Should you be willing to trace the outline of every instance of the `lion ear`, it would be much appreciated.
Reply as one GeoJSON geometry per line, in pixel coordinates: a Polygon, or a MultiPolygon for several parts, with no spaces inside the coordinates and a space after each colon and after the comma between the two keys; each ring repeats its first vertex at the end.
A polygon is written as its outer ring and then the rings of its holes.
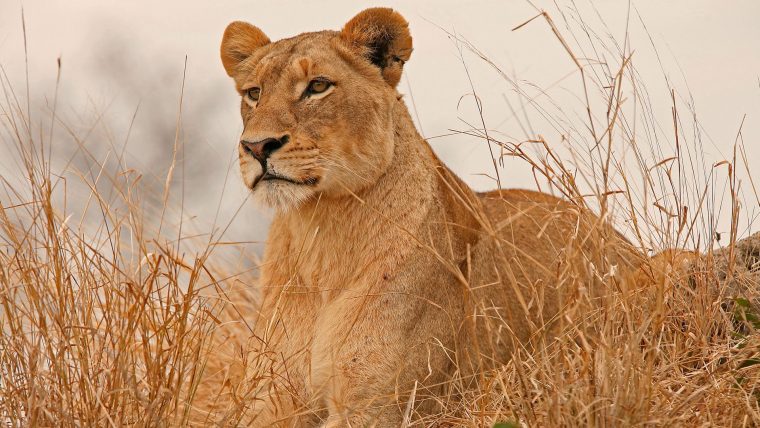
{"type": "Polygon", "coordinates": [[[353,18],[343,27],[340,37],[347,42],[360,54],[380,69],[383,77],[390,86],[395,87],[400,79],[404,63],[409,60],[412,50],[412,38],[410,34],[407,21],[397,12],[389,8],[370,8],[361,12],[353,18]]]}
{"type": "Polygon", "coordinates": [[[239,21],[236,21],[229,24],[225,30],[221,44],[221,59],[224,67],[228,75],[232,77],[237,71],[239,64],[247,58],[257,49],[270,43],[269,38],[258,28],[248,23],[239,21]]]}

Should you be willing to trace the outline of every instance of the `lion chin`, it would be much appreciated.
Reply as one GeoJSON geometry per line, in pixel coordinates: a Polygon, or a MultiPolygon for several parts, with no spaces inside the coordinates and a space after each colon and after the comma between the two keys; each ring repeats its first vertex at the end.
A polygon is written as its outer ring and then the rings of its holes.
{"type": "Polygon", "coordinates": [[[314,188],[318,184],[319,180],[313,177],[308,177],[301,179],[267,170],[263,171],[261,165],[256,162],[241,162],[241,167],[243,182],[251,191],[252,199],[257,207],[264,209],[272,209],[278,212],[283,213],[295,208],[304,202],[314,197],[317,193],[314,188]]]}
{"type": "Polygon", "coordinates": [[[315,197],[315,193],[309,184],[294,183],[282,180],[261,180],[251,189],[253,202],[259,207],[273,209],[279,213],[285,213],[291,209],[295,209],[303,203],[315,197]]]}

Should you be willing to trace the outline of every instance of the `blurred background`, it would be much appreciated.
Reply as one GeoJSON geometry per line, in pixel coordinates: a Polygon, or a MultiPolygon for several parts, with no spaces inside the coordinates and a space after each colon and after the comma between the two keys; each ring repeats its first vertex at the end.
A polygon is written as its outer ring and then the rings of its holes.
{"type": "MultiPolygon", "coordinates": [[[[219,60],[218,47],[225,26],[235,19],[257,24],[273,41],[307,31],[338,28],[365,7],[382,5],[396,8],[410,23],[415,49],[399,85],[420,131],[447,165],[479,191],[496,188],[489,146],[483,138],[455,132],[486,128],[502,141],[521,142],[541,136],[560,153],[583,135],[565,128],[581,128],[586,112],[579,68],[542,17],[513,30],[546,9],[580,61],[610,61],[610,76],[628,53],[647,91],[648,106],[627,105],[652,119],[643,134],[651,148],[650,166],[682,149],[689,153],[696,187],[705,186],[718,215],[704,233],[728,232],[730,213],[725,171],[712,174],[714,164],[733,157],[736,142],[757,169],[760,165],[760,1],[736,0],[726,4],[708,0],[630,1],[474,1],[440,0],[398,1],[227,1],[223,2],[62,0],[1,0],[0,5],[0,64],[4,75],[3,94],[29,106],[32,126],[49,139],[54,173],[95,177],[102,171],[129,169],[158,185],[157,206],[173,160],[177,161],[169,182],[180,217],[198,231],[215,230],[237,241],[251,241],[250,252],[259,253],[272,214],[247,202],[236,161],[236,146],[241,129],[238,97],[219,60]],[[680,147],[676,148],[672,110],[675,105],[683,120],[680,147]],[[601,45],[610,47],[605,52],[594,49],[601,45]],[[560,115],[566,122],[549,119],[560,115]]],[[[760,175],[746,168],[735,170],[745,192],[738,234],[748,235],[759,207],[751,178],[760,185],[760,175]]],[[[507,158],[498,168],[503,187],[536,188],[539,183],[525,163],[507,158]]],[[[22,177],[16,157],[0,154],[0,173],[7,181],[22,177]]],[[[81,199],[69,198],[66,209],[81,216],[87,193],[81,199]]],[[[594,114],[605,116],[605,103],[593,100],[594,114]]],[[[3,138],[3,152],[13,153],[12,141],[3,138]]]]}

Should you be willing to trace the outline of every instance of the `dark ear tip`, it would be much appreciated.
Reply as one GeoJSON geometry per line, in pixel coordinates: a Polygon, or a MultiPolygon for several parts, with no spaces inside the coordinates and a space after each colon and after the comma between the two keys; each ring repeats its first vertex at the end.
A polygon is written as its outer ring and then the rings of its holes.
{"type": "Polygon", "coordinates": [[[361,20],[369,18],[377,20],[388,19],[399,20],[405,23],[407,22],[398,12],[393,9],[389,7],[373,7],[365,9],[357,14],[352,20],[361,20]]]}
{"type": "Polygon", "coordinates": [[[358,31],[364,32],[387,31],[391,31],[396,35],[409,34],[408,23],[401,14],[391,8],[381,7],[377,7],[364,10],[352,18],[343,28],[343,33],[350,33],[358,31]]]}
{"type": "Polygon", "coordinates": [[[409,60],[412,50],[412,38],[409,31],[409,24],[398,12],[390,8],[379,7],[364,10],[351,19],[344,27],[341,32],[341,38],[357,48],[360,54],[365,57],[372,63],[380,68],[385,80],[393,86],[397,85],[404,63],[409,60]]]}
{"type": "Polygon", "coordinates": [[[269,38],[258,28],[251,24],[241,21],[234,21],[227,26],[224,32],[220,48],[222,62],[228,75],[233,76],[238,65],[249,56],[258,48],[270,43],[269,38]]]}
{"type": "Polygon", "coordinates": [[[227,38],[232,36],[245,30],[245,29],[249,29],[255,28],[253,25],[244,21],[234,21],[229,23],[225,29],[224,33],[223,38],[227,38]]]}

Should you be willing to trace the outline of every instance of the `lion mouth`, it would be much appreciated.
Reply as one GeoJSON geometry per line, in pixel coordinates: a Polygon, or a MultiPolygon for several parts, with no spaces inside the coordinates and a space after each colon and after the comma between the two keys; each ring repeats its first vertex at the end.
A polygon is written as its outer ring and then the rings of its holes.
{"type": "Polygon", "coordinates": [[[267,171],[259,177],[254,183],[251,187],[255,188],[258,183],[262,181],[282,181],[297,185],[302,185],[313,186],[317,184],[319,180],[315,177],[308,177],[302,180],[297,180],[267,171]]]}

